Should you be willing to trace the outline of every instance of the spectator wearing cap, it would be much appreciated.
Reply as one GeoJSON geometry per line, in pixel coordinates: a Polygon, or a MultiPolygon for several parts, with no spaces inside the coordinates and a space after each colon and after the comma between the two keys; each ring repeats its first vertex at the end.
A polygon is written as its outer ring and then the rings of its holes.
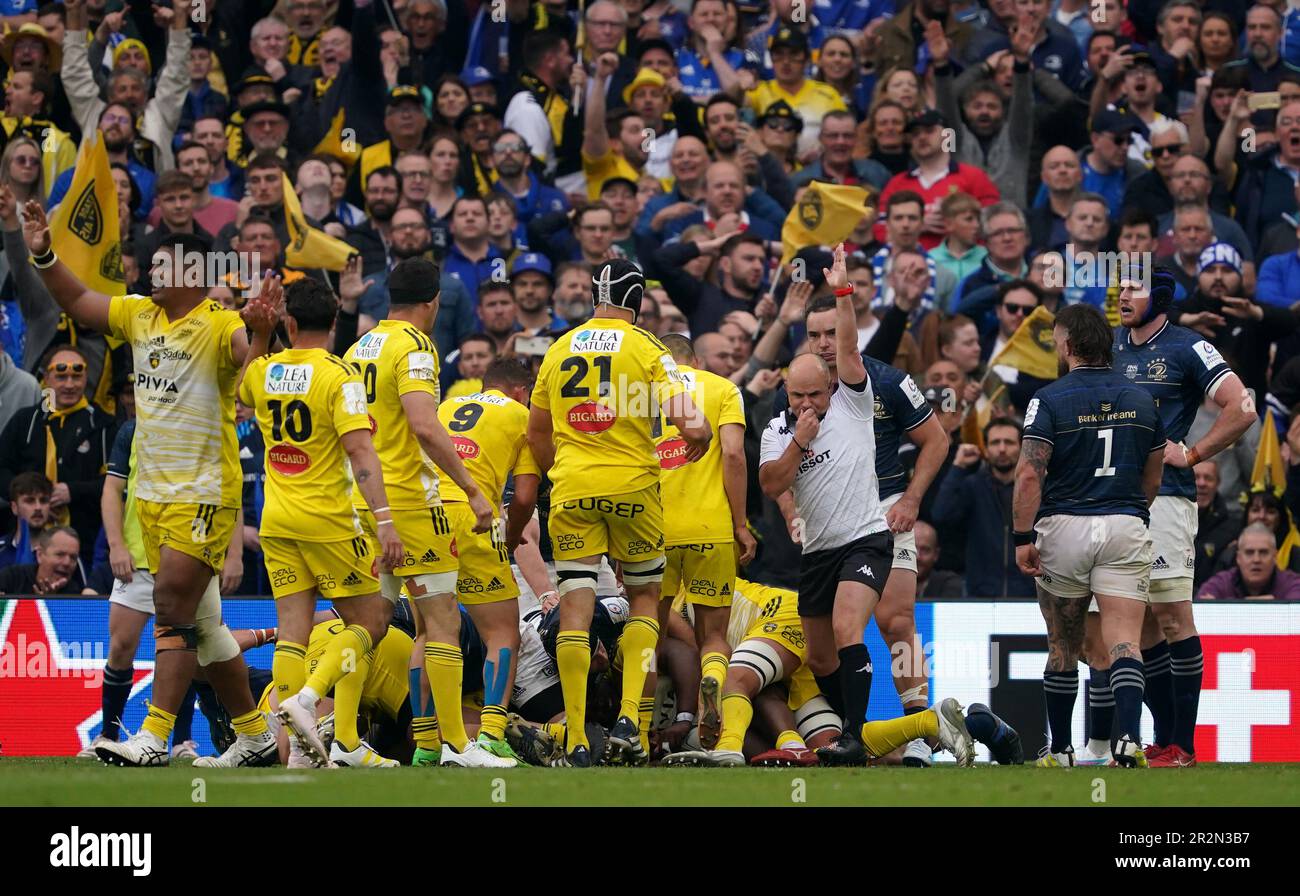
{"type": "Polygon", "coordinates": [[[493,143],[492,154],[493,167],[497,174],[497,179],[493,186],[493,191],[510,195],[515,200],[518,222],[525,227],[538,215],[566,211],[569,206],[564,194],[553,187],[544,185],[529,166],[531,156],[528,144],[518,132],[504,128],[493,143]]]}
{"type": "MultiPolygon", "coordinates": [[[[797,156],[797,148],[804,124],[801,116],[785,100],[777,100],[766,108],[757,118],[757,133],[767,152],[778,160],[785,174],[790,175],[800,168],[797,156]]],[[[793,206],[793,195],[789,204],[793,206]]]]}
{"type": "Polygon", "coordinates": [[[870,186],[880,191],[891,178],[889,171],[872,159],[853,159],[857,127],[853,112],[832,110],[823,117],[819,138],[822,151],[818,159],[796,173],[791,179],[792,185],[797,188],[815,180],[835,184],[870,186]]]}
{"type": "Polygon", "coordinates": [[[637,262],[646,251],[652,253],[655,247],[645,242],[635,234],[634,229],[638,214],[637,193],[637,184],[628,179],[616,177],[605,181],[601,188],[600,201],[609,207],[613,215],[613,245],[626,257],[637,262]]]}
{"type": "Polygon", "coordinates": [[[888,72],[898,68],[911,68],[922,59],[922,54],[928,53],[923,35],[929,22],[938,21],[955,52],[962,57],[976,30],[970,23],[950,14],[948,0],[914,0],[901,5],[896,14],[885,20],[878,30],[879,46],[877,53],[877,71],[888,72]]]}
{"type": "Polygon", "coordinates": [[[1257,522],[1247,526],[1238,538],[1235,563],[1234,567],[1211,576],[1201,587],[1197,596],[1203,600],[1276,600],[1293,601],[1300,600],[1300,573],[1278,568],[1277,536],[1265,523],[1257,522]]]}
{"type": "MultiPolygon", "coordinates": [[[[939,111],[928,108],[911,120],[906,128],[911,135],[911,150],[914,166],[906,172],[890,179],[881,194],[880,201],[883,207],[893,193],[904,190],[916,191],[925,204],[925,217],[920,242],[927,251],[936,247],[943,238],[940,204],[949,193],[959,191],[969,193],[984,207],[999,201],[1000,195],[997,188],[983,171],[973,166],[956,161],[948,149],[945,135],[946,123],[939,111]]],[[[876,238],[883,240],[885,231],[883,222],[876,225],[876,238]]]]}
{"type": "Polygon", "coordinates": [[[462,160],[461,175],[458,179],[461,190],[485,195],[490,191],[492,180],[492,151],[495,141],[503,126],[501,113],[494,107],[478,103],[470,103],[456,118],[456,128],[462,142],[470,151],[462,160]]]}
{"type": "Polygon", "coordinates": [[[1124,193],[1128,183],[1146,173],[1145,166],[1129,157],[1129,149],[1134,133],[1142,126],[1135,118],[1110,109],[1104,109],[1093,116],[1090,131],[1090,147],[1079,151],[1079,161],[1082,172],[1081,191],[1102,195],[1112,216],[1118,216],[1123,207],[1124,193]]]}
{"type": "Polygon", "coordinates": [[[517,309],[517,321],[522,331],[527,335],[535,335],[552,329],[561,330],[567,326],[563,320],[553,312],[551,302],[555,284],[552,265],[547,258],[539,253],[529,252],[517,256],[511,269],[510,285],[517,309]]]}
{"type": "Polygon", "coordinates": [[[399,85],[389,91],[385,107],[384,124],[386,138],[363,148],[360,161],[354,170],[357,185],[365,184],[370,173],[379,168],[390,166],[404,152],[420,149],[424,144],[429,128],[429,120],[422,92],[417,86],[399,85]]]}
{"type": "MultiPolygon", "coordinates": [[[[1186,316],[1205,311],[1216,318],[1200,324],[1198,329],[1211,334],[1211,341],[1228,359],[1246,386],[1261,394],[1267,391],[1267,378],[1271,344],[1285,340],[1300,324],[1288,303],[1280,305],[1263,301],[1251,302],[1243,284],[1243,260],[1235,248],[1224,242],[1213,242],[1199,254],[1196,288],[1185,302],[1178,306],[1178,323],[1186,316]]],[[[1289,257],[1290,265],[1270,267],[1271,263],[1288,258],[1283,256],[1267,259],[1261,273],[1261,287],[1266,276],[1271,286],[1289,272],[1278,268],[1287,267],[1294,278],[1283,288],[1300,289],[1300,266],[1293,252],[1289,257]]]]}
{"type": "Polygon", "coordinates": [[[483,65],[477,65],[466,69],[460,77],[469,91],[471,102],[477,102],[496,107],[499,103],[497,82],[491,71],[483,65]]]}
{"type": "Polygon", "coordinates": [[[1257,2],[1247,11],[1244,37],[1247,51],[1242,56],[1223,65],[1223,70],[1243,69],[1247,74],[1250,92],[1276,92],[1284,74],[1300,74],[1300,67],[1281,57],[1280,52],[1283,30],[1283,18],[1279,10],[1257,2]]]}
{"type": "Polygon", "coordinates": [[[704,141],[706,135],[700,124],[699,107],[683,92],[674,89],[656,69],[644,68],[638,71],[632,83],[624,89],[624,98],[629,108],[641,117],[644,127],[653,133],[644,172],[662,178],[669,176],[671,152],[676,140],[683,135],[692,135],[704,141]]]}
{"type": "Polygon", "coordinates": [[[739,70],[744,62],[744,54],[737,48],[728,46],[724,33],[727,26],[727,6],[724,0],[694,0],[691,6],[689,20],[689,32],[683,45],[676,53],[676,63],[683,93],[692,101],[702,105],[719,92],[735,92],[739,86],[739,70]]]}
{"type": "Polygon", "coordinates": [[[811,154],[818,148],[821,123],[826,113],[835,110],[848,111],[844,100],[833,87],[823,82],[810,80],[805,76],[810,57],[809,39],[802,31],[783,26],[773,36],[770,43],[773,78],[761,82],[746,94],[746,102],[755,114],[762,114],[774,101],[783,100],[799,113],[804,125],[797,146],[799,155],[811,154]]]}
{"type": "Polygon", "coordinates": [[[1158,104],[1172,112],[1172,98],[1164,98],[1155,63],[1150,54],[1144,48],[1125,54],[1116,53],[1112,59],[1120,64],[1122,90],[1119,99],[1107,106],[1106,99],[1109,90],[1107,78],[1101,78],[1093,94],[1091,107],[1094,118],[1105,108],[1136,118],[1140,125],[1132,132],[1128,153],[1129,158],[1141,163],[1144,168],[1150,168],[1152,163],[1149,154],[1148,128],[1156,121],[1172,117],[1157,109],[1158,104]],[[1128,60],[1128,68],[1123,67],[1124,60],[1128,60]]]}
{"type": "Polygon", "coordinates": [[[983,79],[970,82],[958,92],[954,70],[946,54],[934,59],[936,105],[946,120],[956,123],[957,160],[985,170],[1004,199],[1024,208],[1027,204],[1027,186],[1030,154],[1026,148],[1032,146],[1034,135],[1034,105],[1032,89],[1032,70],[1035,64],[1030,62],[1028,39],[1020,39],[1011,48],[1014,58],[1011,95],[1009,102],[994,79],[983,79]]]}
{"type": "Polygon", "coordinates": [[[571,173],[580,167],[575,117],[569,114],[570,104],[561,92],[569,81],[574,64],[574,57],[568,37],[553,31],[538,31],[528,36],[523,45],[524,69],[519,78],[521,89],[512,96],[505,110],[504,125],[522,137],[548,177],[571,173]]]}
{"type": "Polygon", "coordinates": [[[47,404],[45,399],[14,414],[0,434],[0,493],[7,494],[13,477],[24,472],[41,472],[53,483],[51,506],[56,523],[75,526],[88,552],[92,551],[101,523],[99,499],[115,425],[111,416],[87,400],[86,358],[75,346],[53,346],[41,364],[43,386],[51,393],[47,404]]]}
{"type": "Polygon", "coordinates": [[[290,129],[290,108],[281,101],[257,101],[243,109],[243,128],[248,155],[266,154],[275,156],[285,161],[286,167],[295,168],[297,162],[296,153],[292,152],[288,144],[290,129]]]}

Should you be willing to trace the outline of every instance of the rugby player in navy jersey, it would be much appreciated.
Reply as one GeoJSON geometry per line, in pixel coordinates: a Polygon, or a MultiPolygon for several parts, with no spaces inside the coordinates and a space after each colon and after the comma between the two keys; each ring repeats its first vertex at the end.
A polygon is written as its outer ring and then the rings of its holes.
{"type": "Polygon", "coordinates": [[[1144,674],[1139,646],[1150,586],[1152,551],[1148,508],[1159,490],[1166,442],[1164,427],[1151,395],[1111,369],[1113,335],[1100,310],[1082,303],[1062,310],[1055,319],[1054,338],[1059,359],[1069,372],[1037,392],[1026,409],[1025,428],[1013,499],[1013,523],[1018,565],[1024,574],[1035,576],[1040,606],[1047,624],[1049,649],[1043,685],[1051,740],[1037,763],[1041,766],[1073,766],[1071,728],[1089,598],[1095,597],[1101,613],[1101,631],[1111,662],[1109,681],[1116,705],[1110,748],[1117,765],[1145,768],[1140,729],[1144,674]]]}
{"type": "Polygon", "coordinates": [[[1146,699],[1155,723],[1154,741],[1147,753],[1153,767],[1188,767],[1195,764],[1194,737],[1202,678],[1203,655],[1192,612],[1195,537],[1198,524],[1193,466],[1232,445],[1257,418],[1253,399],[1213,345],[1192,330],[1172,325],[1167,318],[1175,287],[1173,275],[1160,268],[1151,274],[1149,289],[1139,277],[1122,280],[1118,299],[1121,327],[1117,329],[1113,357],[1114,371],[1153,395],[1168,439],[1164,454],[1165,467],[1159,494],[1150,511],[1153,561],[1149,612],[1141,643],[1147,678],[1146,699]],[[1207,395],[1220,410],[1210,430],[1196,444],[1184,445],[1192,421],[1207,395]]]}
{"type": "MultiPolygon", "coordinates": [[[[920,712],[929,706],[928,679],[924,670],[924,656],[916,635],[914,614],[917,588],[916,544],[913,531],[922,498],[947,457],[950,441],[918,387],[908,374],[863,354],[863,361],[874,392],[875,469],[879,487],[879,499],[893,535],[893,561],[880,602],[873,613],[883,638],[905,674],[893,677],[905,715],[920,712]],[[897,452],[903,434],[920,449],[914,475],[909,483],[897,452]]],[[[804,315],[810,351],[825,360],[836,383],[836,305],[832,296],[812,300],[804,315]]],[[[931,766],[932,746],[918,738],[904,750],[903,764],[919,767],[931,766]]],[[[785,414],[789,402],[783,389],[775,398],[774,415],[785,414]]],[[[835,707],[840,710],[833,695],[827,695],[835,707]]]]}

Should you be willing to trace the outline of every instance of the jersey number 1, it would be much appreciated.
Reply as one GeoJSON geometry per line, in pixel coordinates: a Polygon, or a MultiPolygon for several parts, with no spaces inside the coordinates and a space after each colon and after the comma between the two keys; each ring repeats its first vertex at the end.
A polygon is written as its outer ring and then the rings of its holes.
{"type": "Polygon", "coordinates": [[[1098,438],[1104,442],[1104,448],[1103,465],[1095,469],[1094,473],[1094,477],[1107,477],[1116,475],[1116,468],[1111,465],[1113,445],[1113,429],[1105,429],[1097,431],[1098,438]]]}

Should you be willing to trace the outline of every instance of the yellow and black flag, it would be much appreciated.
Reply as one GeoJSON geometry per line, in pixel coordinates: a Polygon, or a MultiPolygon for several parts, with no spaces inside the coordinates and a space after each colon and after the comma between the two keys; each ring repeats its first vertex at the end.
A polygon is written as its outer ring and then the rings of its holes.
{"type": "Polygon", "coordinates": [[[801,249],[811,246],[834,246],[846,239],[867,216],[874,216],[875,212],[869,205],[871,194],[862,187],[830,184],[812,181],[787,217],[782,229],[783,254],[782,265],[787,264],[801,249]]]}
{"type": "Polygon", "coordinates": [[[88,289],[110,295],[120,295],[124,290],[118,198],[101,132],[97,130],[84,138],[78,154],[73,180],[63,199],[54,212],[50,223],[53,248],[63,262],[88,289]]]}
{"type": "Polygon", "coordinates": [[[985,377],[981,383],[981,396],[968,412],[963,422],[961,433],[962,441],[984,448],[982,432],[989,419],[1010,412],[1010,401],[1005,382],[996,367],[1011,367],[1029,376],[1043,380],[1055,380],[1059,375],[1059,364],[1053,337],[1054,315],[1043,306],[1039,306],[1023,321],[998,354],[990,360],[985,377]]]}
{"type": "Polygon", "coordinates": [[[1252,492],[1268,491],[1278,497],[1282,496],[1286,488],[1286,470],[1280,448],[1280,443],[1272,409],[1268,409],[1262,424],[1257,452],[1251,474],[1250,484],[1252,492]]]}
{"type": "Polygon", "coordinates": [[[309,226],[301,208],[299,200],[287,175],[282,175],[284,184],[284,203],[289,241],[285,251],[286,263],[289,267],[306,269],[316,268],[337,272],[343,271],[349,258],[358,251],[347,243],[309,226]]]}

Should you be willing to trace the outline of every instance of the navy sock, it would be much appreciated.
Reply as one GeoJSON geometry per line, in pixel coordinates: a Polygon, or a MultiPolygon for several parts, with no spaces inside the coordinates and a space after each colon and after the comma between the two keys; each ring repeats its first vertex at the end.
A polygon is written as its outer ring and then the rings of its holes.
{"type": "Polygon", "coordinates": [[[927,707],[921,706],[914,706],[910,707],[904,707],[903,710],[905,716],[914,714],[926,711],[927,707]]]}
{"type": "Polygon", "coordinates": [[[1112,729],[1116,706],[1112,693],[1108,671],[1090,668],[1088,691],[1088,737],[1092,739],[1110,740],[1112,736],[1112,729]]]}
{"type": "Polygon", "coordinates": [[[1170,644],[1162,640],[1150,648],[1143,648],[1145,683],[1144,702],[1151,712],[1154,723],[1154,743],[1165,747],[1173,742],[1175,712],[1170,657],[1170,644]]]}
{"type": "Polygon", "coordinates": [[[185,696],[177,713],[173,731],[173,745],[177,745],[192,739],[191,732],[197,694],[195,687],[192,683],[185,696]]]}
{"type": "Polygon", "coordinates": [[[1141,744],[1140,734],[1142,699],[1144,687],[1144,665],[1141,660],[1131,657],[1124,657],[1114,661],[1109,672],[1109,681],[1114,703],[1114,730],[1110,745],[1114,752],[1119,736],[1127,735],[1133,742],[1141,744]]]}
{"type": "Polygon", "coordinates": [[[1072,745],[1072,732],[1073,710],[1078,690],[1078,667],[1067,672],[1045,672],[1043,683],[1050,740],[1050,750],[1054,753],[1063,752],[1072,745]]]}
{"type": "Polygon", "coordinates": [[[814,677],[822,694],[838,717],[843,720],[845,714],[844,709],[844,703],[839,672],[838,669],[828,675],[814,677]]]}
{"type": "Polygon", "coordinates": [[[869,651],[865,644],[855,644],[840,649],[838,653],[840,664],[839,673],[845,712],[846,731],[857,733],[865,722],[868,705],[873,670],[869,651]]]}
{"type": "Polygon", "coordinates": [[[1174,709],[1174,727],[1172,741],[1190,754],[1194,754],[1194,739],[1203,673],[1203,653],[1199,635],[1169,645],[1172,674],[1172,686],[1174,709]]]}
{"type": "Polygon", "coordinates": [[[121,717],[129,698],[133,680],[133,669],[129,667],[122,669],[114,669],[105,665],[103,673],[101,703],[103,724],[102,725],[102,736],[114,741],[119,739],[121,717]]]}

